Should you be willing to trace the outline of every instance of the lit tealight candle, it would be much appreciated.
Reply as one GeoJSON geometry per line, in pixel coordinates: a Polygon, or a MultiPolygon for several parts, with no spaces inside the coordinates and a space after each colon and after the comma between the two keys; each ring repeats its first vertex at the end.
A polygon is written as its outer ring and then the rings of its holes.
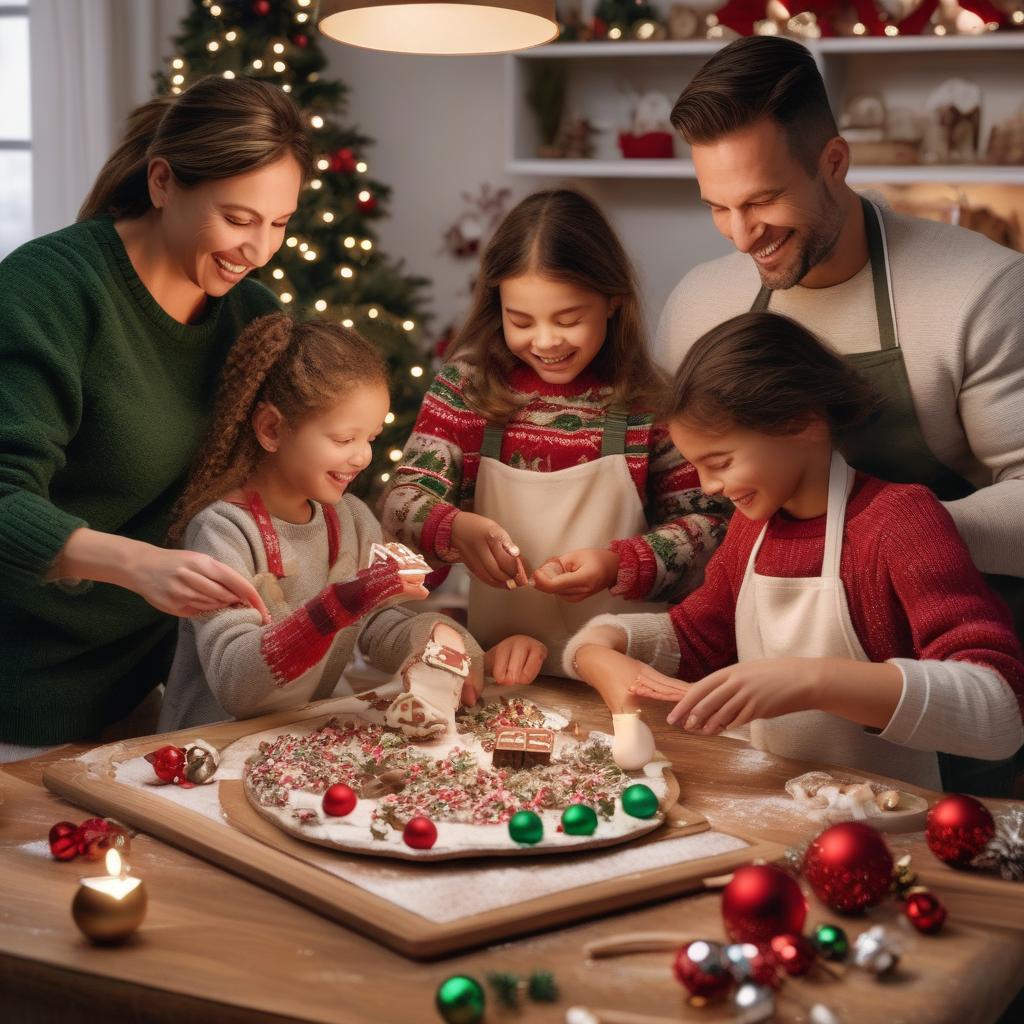
{"type": "Polygon", "coordinates": [[[106,853],[105,864],[108,875],[82,879],[72,904],[72,916],[79,929],[92,941],[103,944],[116,943],[126,938],[138,928],[146,915],[147,899],[145,887],[141,879],[128,876],[126,863],[116,850],[111,849],[106,853]]]}

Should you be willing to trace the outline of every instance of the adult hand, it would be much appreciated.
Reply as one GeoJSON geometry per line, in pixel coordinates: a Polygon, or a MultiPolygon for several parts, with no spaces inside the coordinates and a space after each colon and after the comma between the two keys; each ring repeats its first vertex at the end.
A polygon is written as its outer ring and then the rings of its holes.
{"type": "Polygon", "coordinates": [[[534,682],[548,653],[546,645],[531,637],[523,635],[513,635],[501,641],[485,653],[485,669],[499,685],[524,685],[534,682]]]}
{"type": "Polygon", "coordinates": [[[589,548],[574,551],[548,560],[533,575],[533,583],[539,591],[556,595],[572,603],[577,603],[614,585],[619,570],[619,556],[613,551],[607,549],[589,548]]]}
{"type": "Polygon", "coordinates": [[[713,734],[745,725],[756,719],[776,717],[791,713],[818,708],[817,694],[822,670],[822,659],[806,658],[781,658],[748,661],[732,665],[712,673],[699,681],[688,685],[686,693],[669,713],[666,720],[671,724],[681,723],[686,730],[713,734]]]}
{"type": "Polygon", "coordinates": [[[512,580],[519,586],[529,585],[529,578],[518,549],[507,532],[497,523],[489,518],[461,510],[455,517],[452,524],[452,545],[460,554],[461,559],[471,573],[484,583],[494,587],[506,588],[508,580],[512,580]]]}
{"type": "Polygon", "coordinates": [[[265,626],[271,623],[271,617],[262,599],[251,582],[236,571],[213,558],[199,552],[165,549],[140,542],[133,552],[134,556],[126,568],[127,576],[124,585],[141,596],[154,607],[170,614],[185,617],[195,616],[229,607],[248,606],[258,611],[265,626]]]}

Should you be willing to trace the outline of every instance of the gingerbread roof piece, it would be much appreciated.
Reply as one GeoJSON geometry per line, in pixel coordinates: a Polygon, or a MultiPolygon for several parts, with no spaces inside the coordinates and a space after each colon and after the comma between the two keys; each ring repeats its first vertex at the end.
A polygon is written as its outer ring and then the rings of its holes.
{"type": "Polygon", "coordinates": [[[393,561],[397,563],[399,575],[425,575],[431,571],[429,564],[421,556],[402,544],[395,542],[391,542],[386,544],[376,543],[371,544],[368,567],[381,562],[393,561]]]}
{"type": "Polygon", "coordinates": [[[492,762],[493,766],[519,768],[550,763],[554,745],[554,733],[551,729],[509,727],[500,729],[496,733],[492,762]]]}

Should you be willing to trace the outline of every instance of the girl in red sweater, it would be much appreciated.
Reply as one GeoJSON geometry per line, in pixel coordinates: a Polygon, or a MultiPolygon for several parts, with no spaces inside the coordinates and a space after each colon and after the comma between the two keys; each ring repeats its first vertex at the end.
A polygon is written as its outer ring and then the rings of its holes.
{"type": "Polygon", "coordinates": [[[540,192],[522,201],[500,224],[483,257],[473,307],[422,407],[382,511],[384,528],[437,563],[462,561],[472,574],[468,628],[488,651],[489,668],[499,683],[530,683],[540,669],[561,675],[561,651],[567,637],[598,612],[665,609],[699,582],[705,562],[724,534],[724,504],[702,494],[693,468],[680,455],[652,412],[664,385],[648,357],[634,277],[622,245],[598,207],[577,192],[540,192]]]}
{"type": "Polygon", "coordinates": [[[671,701],[668,722],[708,735],[749,725],[752,744],[772,753],[873,771],[940,789],[936,751],[987,759],[1011,757],[1022,743],[1021,701],[1024,696],[1023,656],[1006,607],[984,584],[947,512],[926,487],[885,483],[850,469],[834,446],[846,429],[872,415],[873,397],[861,378],[800,325],[771,313],[748,313],[725,322],[697,341],[676,372],[667,413],[672,439],[696,467],[705,493],[731,498],[736,508],[724,542],[709,563],[703,585],[665,615],[598,616],[576,635],[566,649],[566,667],[625,706],[636,696],[671,701]]]}

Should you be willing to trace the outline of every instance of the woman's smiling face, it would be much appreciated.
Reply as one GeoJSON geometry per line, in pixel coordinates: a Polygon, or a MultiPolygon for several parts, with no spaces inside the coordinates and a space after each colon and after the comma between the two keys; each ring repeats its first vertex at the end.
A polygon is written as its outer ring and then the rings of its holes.
{"type": "Polygon", "coordinates": [[[222,296],[254,269],[264,266],[282,246],[289,217],[295,212],[302,175],[298,163],[289,155],[251,172],[222,179],[205,181],[191,187],[183,186],[175,180],[166,164],[151,169],[151,192],[161,211],[161,230],[169,253],[188,281],[212,297],[222,296]]]}

